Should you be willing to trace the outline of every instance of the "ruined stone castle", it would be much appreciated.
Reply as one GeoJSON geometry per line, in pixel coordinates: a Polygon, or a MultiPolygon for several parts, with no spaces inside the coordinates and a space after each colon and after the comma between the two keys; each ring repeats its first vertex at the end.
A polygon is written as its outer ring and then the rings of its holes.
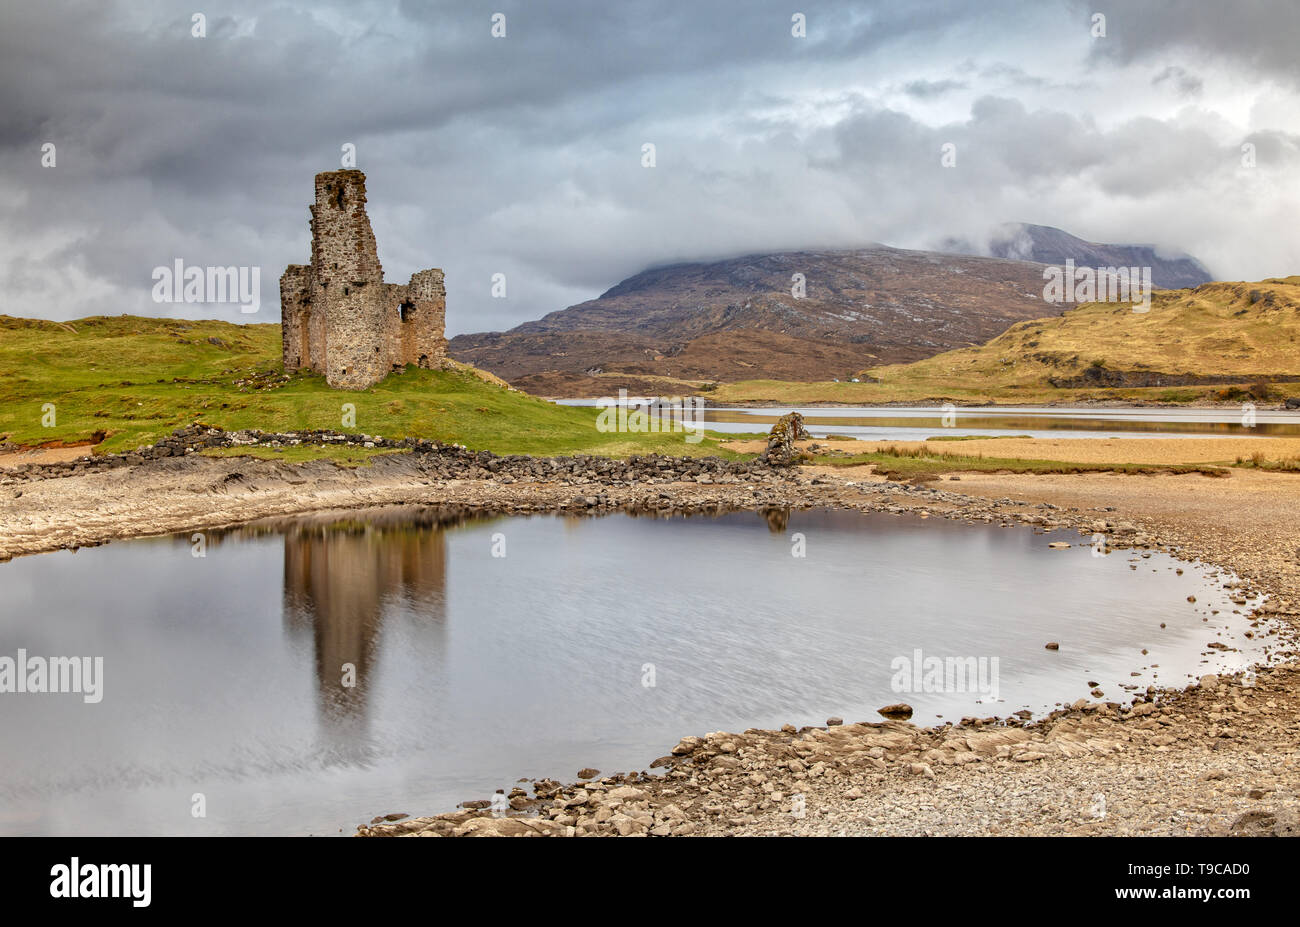
{"type": "Polygon", "coordinates": [[[281,278],[283,365],[287,372],[306,368],[324,375],[331,388],[365,389],[410,363],[424,368],[437,367],[446,357],[444,276],[440,269],[422,270],[412,275],[407,285],[385,284],[374,235],[366,211],[365,176],[360,170],[339,170],[315,175],[315,203],[311,208],[311,265],[289,265],[281,278]]]}

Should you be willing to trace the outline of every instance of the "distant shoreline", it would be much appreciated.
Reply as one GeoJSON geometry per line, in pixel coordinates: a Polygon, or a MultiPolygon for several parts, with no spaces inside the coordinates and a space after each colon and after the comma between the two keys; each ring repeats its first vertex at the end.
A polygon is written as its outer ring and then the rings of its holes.
{"type": "MultiPolygon", "coordinates": [[[[940,408],[949,403],[959,409],[980,408],[1089,410],[1094,409],[1164,409],[1194,411],[1213,411],[1238,410],[1242,407],[1239,401],[1184,403],[1126,400],[1066,401],[1045,403],[956,400],[928,400],[857,403],[830,401],[789,402],[774,400],[739,400],[720,402],[705,395],[695,395],[689,398],[702,399],[706,409],[745,408],[852,408],[857,409],[940,408]]],[[[550,402],[561,403],[595,403],[596,397],[550,396],[538,396],[550,402]]],[[[1284,403],[1258,404],[1258,411],[1294,411],[1300,421],[1300,408],[1288,409],[1284,403]]],[[[676,398],[665,393],[665,398],[676,398]]]]}
{"type": "MultiPolygon", "coordinates": [[[[1164,409],[1218,411],[1227,409],[1236,410],[1241,408],[1241,402],[1233,402],[1188,404],[1122,400],[1102,400],[1087,402],[1078,401],[1045,403],[1019,402],[985,402],[946,400],[875,402],[877,403],[849,403],[821,401],[794,404],[767,400],[744,400],[725,403],[717,403],[705,397],[705,408],[745,407],[750,408],[785,407],[851,408],[939,408],[948,403],[958,408],[1020,408],[1043,409],[1094,409],[1109,408],[1132,409],[1164,409]]],[[[1288,410],[1280,404],[1274,407],[1264,406],[1259,410],[1295,411],[1300,415],[1300,410],[1288,410]]]]}

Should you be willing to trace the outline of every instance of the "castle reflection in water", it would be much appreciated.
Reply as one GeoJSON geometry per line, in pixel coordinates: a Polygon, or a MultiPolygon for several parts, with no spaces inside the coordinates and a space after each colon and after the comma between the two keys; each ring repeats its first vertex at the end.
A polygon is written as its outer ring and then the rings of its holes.
{"type": "MultiPolygon", "coordinates": [[[[421,638],[421,650],[437,660],[445,650],[448,566],[447,531],[471,522],[481,525],[505,518],[451,506],[394,506],[361,511],[266,519],[238,528],[212,532],[208,543],[217,547],[224,539],[282,538],[283,550],[282,611],[285,633],[295,645],[312,652],[319,733],[325,762],[365,762],[371,741],[368,728],[372,694],[377,690],[385,624],[392,634],[403,621],[421,638]]],[[[790,510],[771,506],[757,512],[773,533],[785,532],[790,510]]],[[[643,513],[655,519],[662,514],[643,513]]]]}
{"type": "Polygon", "coordinates": [[[343,515],[339,513],[266,520],[218,534],[212,541],[219,544],[221,536],[255,537],[280,535],[283,543],[283,618],[285,630],[295,644],[310,648],[313,655],[317,710],[324,747],[340,754],[336,760],[357,760],[368,744],[368,702],[377,682],[384,623],[402,620],[418,625],[420,636],[434,645],[432,650],[440,653],[439,639],[445,632],[447,567],[446,530],[472,520],[465,512],[452,508],[400,506],[343,515]]]}
{"type": "Polygon", "coordinates": [[[403,510],[325,522],[294,522],[284,533],[283,615],[286,629],[295,636],[312,635],[320,714],[330,727],[365,720],[367,699],[378,671],[376,660],[386,610],[399,608],[431,628],[441,628],[445,622],[446,555],[444,527],[464,520],[441,512],[403,510]]]}

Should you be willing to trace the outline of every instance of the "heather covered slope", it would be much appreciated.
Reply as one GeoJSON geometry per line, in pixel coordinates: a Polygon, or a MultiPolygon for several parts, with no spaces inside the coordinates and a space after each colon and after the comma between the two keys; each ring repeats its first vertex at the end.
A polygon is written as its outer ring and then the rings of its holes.
{"type": "Polygon", "coordinates": [[[571,386],[576,379],[617,373],[625,379],[651,376],[698,382],[767,377],[794,380],[845,378],[866,365],[914,361],[956,347],[981,343],[1017,321],[1053,314],[1053,307],[1044,302],[1042,267],[1032,263],[872,246],[852,251],[805,251],[755,255],[710,263],[681,264],[639,272],[596,298],[504,332],[457,336],[448,344],[451,356],[491,371],[522,387],[534,388],[551,374],[567,374],[571,386]],[[801,299],[791,294],[796,274],[802,275],[806,291],[801,299]]]}
{"type": "Polygon", "coordinates": [[[519,387],[541,395],[605,395],[623,385],[634,391],[690,391],[704,384],[747,380],[812,381],[846,380],[862,368],[915,362],[958,348],[982,344],[1018,322],[1059,314],[1061,308],[1044,300],[1044,265],[1073,260],[1079,267],[1150,266],[1156,287],[1183,287],[1208,282],[1210,273],[1189,255],[1164,255],[1151,246],[1096,244],[1047,226],[1012,224],[998,227],[989,243],[978,248],[949,241],[951,253],[899,249],[878,245],[858,249],[790,251],[652,268],[631,276],[598,297],[502,332],[460,335],[449,342],[451,356],[495,373],[519,387]],[[799,298],[791,290],[801,278],[805,289],[799,298]]]}

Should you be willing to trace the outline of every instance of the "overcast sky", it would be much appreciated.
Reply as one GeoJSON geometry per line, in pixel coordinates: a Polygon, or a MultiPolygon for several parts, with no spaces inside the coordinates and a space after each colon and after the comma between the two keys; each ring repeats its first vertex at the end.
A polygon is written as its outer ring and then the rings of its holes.
{"type": "Polygon", "coordinates": [[[1300,273],[1300,5],[1291,0],[1058,2],[869,2],[606,0],[260,2],[40,1],[0,9],[0,313],[61,319],[132,313],[278,323],[278,278],[285,265],[309,260],[308,210],[315,172],[340,168],[341,145],[354,144],[388,281],[434,265],[447,272],[449,334],[505,328],[591,297],[649,265],[781,249],[885,244],[927,248],[952,235],[978,239],[995,223],[1016,220],[1052,225],[1093,241],[1149,243],[1194,254],[1220,279],[1251,279],[1300,273]],[[260,266],[263,304],[255,316],[230,305],[156,304],[151,297],[154,266],[191,264],[260,266]],[[492,274],[506,274],[507,299],[491,297],[492,274]],[[792,36],[793,15],[806,13],[806,38],[792,36]],[[195,11],[206,16],[206,37],[192,36],[195,11]],[[644,143],[655,144],[656,166],[642,167],[644,143]],[[55,144],[55,167],[41,166],[44,144],[55,144]],[[505,14],[505,37],[491,35],[496,12],[505,14]],[[941,164],[944,144],[955,145],[955,166],[941,164]],[[1254,146],[1254,167],[1243,164],[1246,143],[1254,146]]]}

